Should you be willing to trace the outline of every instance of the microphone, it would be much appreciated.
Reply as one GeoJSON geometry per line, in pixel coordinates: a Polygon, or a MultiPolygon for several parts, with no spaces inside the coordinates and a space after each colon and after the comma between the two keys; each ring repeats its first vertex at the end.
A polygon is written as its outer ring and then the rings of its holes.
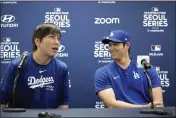
{"type": "Polygon", "coordinates": [[[22,66],[24,62],[28,56],[28,52],[26,51],[23,52],[23,53],[20,61],[17,68],[20,69],[22,66]]]}
{"type": "Polygon", "coordinates": [[[144,67],[144,69],[150,69],[151,67],[151,65],[145,60],[147,59],[143,59],[142,58],[141,63],[144,67]]]}

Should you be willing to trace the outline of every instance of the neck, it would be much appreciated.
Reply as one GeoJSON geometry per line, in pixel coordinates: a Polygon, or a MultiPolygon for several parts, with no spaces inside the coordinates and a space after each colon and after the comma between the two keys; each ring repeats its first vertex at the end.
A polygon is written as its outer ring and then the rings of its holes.
{"type": "Polygon", "coordinates": [[[34,51],[33,54],[33,58],[35,61],[37,63],[41,65],[46,65],[50,62],[51,58],[50,57],[45,55],[45,54],[42,53],[37,50],[38,51],[34,51]]]}
{"type": "Polygon", "coordinates": [[[124,58],[120,60],[115,60],[115,61],[122,69],[126,69],[130,64],[131,60],[128,56],[128,58],[124,58]]]}

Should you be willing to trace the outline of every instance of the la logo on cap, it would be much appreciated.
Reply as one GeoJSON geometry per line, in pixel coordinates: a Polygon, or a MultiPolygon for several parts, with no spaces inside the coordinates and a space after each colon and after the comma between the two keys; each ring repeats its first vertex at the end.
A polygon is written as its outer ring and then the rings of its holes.
{"type": "Polygon", "coordinates": [[[110,35],[111,37],[114,36],[113,32],[111,32],[110,35]]]}

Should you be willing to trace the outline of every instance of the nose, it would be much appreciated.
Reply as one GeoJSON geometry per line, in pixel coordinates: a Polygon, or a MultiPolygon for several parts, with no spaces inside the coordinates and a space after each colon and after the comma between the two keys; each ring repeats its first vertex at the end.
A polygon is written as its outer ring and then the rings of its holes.
{"type": "Polygon", "coordinates": [[[111,45],[110,44],[108,48],[110,52],[112,49],[113,51],[113,46],[111,45]]]}
{"type": "Polygon", "coordinates": [[[60,40],[59,40],[56,38],[54,43],[58,45],[60,45],[60,40]]]}

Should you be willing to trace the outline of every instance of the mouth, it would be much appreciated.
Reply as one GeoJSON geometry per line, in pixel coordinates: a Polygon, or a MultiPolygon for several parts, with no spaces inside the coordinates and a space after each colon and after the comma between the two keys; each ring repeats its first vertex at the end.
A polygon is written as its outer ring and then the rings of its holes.
{"type": "Polygon", "coordinates": [[[51,49],[55,50],[53,51],[58,51],[58,48],[55,47],[51,49]]]}
{"type": "Polygon", "coordinates": [[[114,50],[113,52],[110,52],[110,54],[115,54],[114,50]]]}

